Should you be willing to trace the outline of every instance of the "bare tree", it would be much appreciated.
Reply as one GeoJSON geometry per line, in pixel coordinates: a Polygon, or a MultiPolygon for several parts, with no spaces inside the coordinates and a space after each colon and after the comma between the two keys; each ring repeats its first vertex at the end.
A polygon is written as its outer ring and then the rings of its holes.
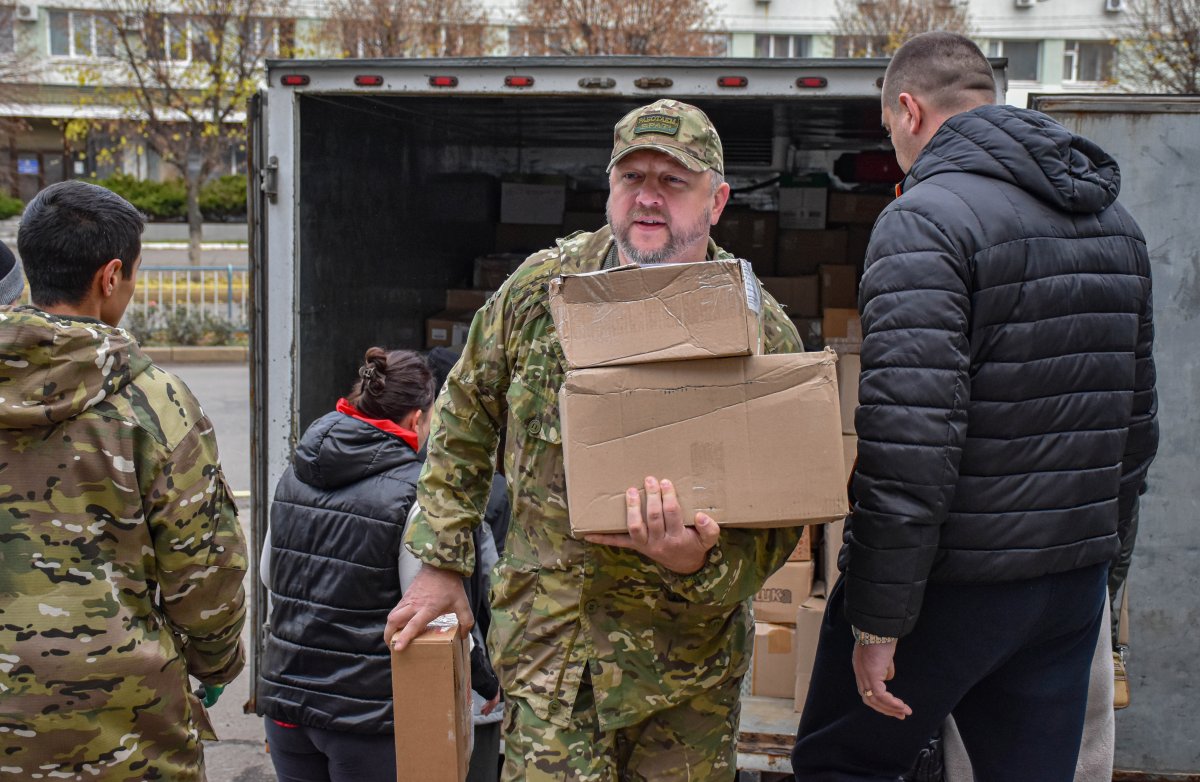
{"type": "Polygon", "coordinates": [[[1118,82],[1127,89],[1146,92],[1192,94],[1200,93],[1200,0],[1127,0],[1127,24],[1122,28],[1116,68],[1118,82]]]}
{"type": "Polygon", "coordinates": [[[293,23],[283,0],[105,0],[95,19],[95,60],[90,73],[81,69],[80,82],[104,85],[84,100],[118,106],[123,117],[115,122],[92,121],[91,126],[124,138],[139,138],[180,174],[186,186],[190,263],[199,265],[202,222],[199,201],[201,185],[215,172],[230,163],[232,149],[245,142],[244,114],[248,98],[258,89],[263,61],[266,56],[285,56],[293,36],[293,23]]]}
{"type": "Polygon", "coordinates": [[[718,55],[724,53],[724,38],[718,34],[719,26],[714,6],[707,0],[534,0],[521,0],[519,7],[523,26],[517,29],[526,36],[519,47],[529,54],[602,55],[718,55]]]}
{"type": "Polygon", "coordinates": [[[327,39],[338,42],[343,57],[408,57],[479,56],[487,53],[490,43],[487,15],[474,0],[334,0],[330,7],[330,15],[323,28],[327,39]]]}
{"type": "Polygon", "coordinates": [[[870,56],[890,56],[909,38],[919,33],[937,30],[970,34],[972,27],[966,4],[950,0],[839,0],[835,20],[837,39],[835,53],[839,56],[859,57],[870,56]]]}

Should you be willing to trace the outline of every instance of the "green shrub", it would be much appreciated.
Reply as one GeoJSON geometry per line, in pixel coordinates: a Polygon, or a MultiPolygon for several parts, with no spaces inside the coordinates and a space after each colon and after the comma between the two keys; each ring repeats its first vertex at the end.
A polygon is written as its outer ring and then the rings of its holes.
{"type": "Polygon", "coordinates": [[[0,193],[0,219],[5,219],[19,215],[23,212],[24,204],[20,199],[6,195],[0,193]]]}
{"type": "Polygon", "coordinates": [[[98,180],[97,184],[109,189],[125,198],[139,210],[152,219],[177,219],[186,215],[186,187],[181,180],[174,179],[161,182],[139,179],[128,174],[118,172],[105,179],[98,180]]]}
{"type": "Polygon", "coordinates": [[[232,218],[245,216],[247,205],[247,177],[243,174],[221,176],[209,181],[202,186],[200,194],[200,208],[206,220],[227,220],[232,218]]]}

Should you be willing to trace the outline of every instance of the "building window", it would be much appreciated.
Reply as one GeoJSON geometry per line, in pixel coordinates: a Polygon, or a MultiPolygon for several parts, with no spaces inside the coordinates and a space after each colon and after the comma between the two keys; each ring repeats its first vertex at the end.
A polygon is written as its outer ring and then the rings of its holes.
{"type": "Polygon", "coordinates": [[[0,7],[0,55],[12,54],[15,49],[15,44],[13,24],[14,16],[14,8],[10,6],[0,7]]]}
{"type": "Polygon", "coordinates": [[[1112,43],[1105,41],[1080,41],[1068,40],[1065,45],[1063,69],[1063,79],[1067,82],[1112,82],[1117,49],[1112,43]]]}
{"type": "Polygon", "coordinates": [[[83,11],[49,10],[49,23],[50,53],[55,56],[74,57],[109,57],[114,55],[115,32],[111,22],[102,15],[83,11]]]}
{"type": "Polygon", "coordinates": [[[1031,81],[1036,82],[1040,80],[1040,63],[1041,41],[1027,41],[1004,40],[989,42],[989,55],[995,57],[1008,57],[1008,78],[1012,81],[1031,81]]]}
{"type": "Polygon", "coordinates": [[[761,58],[797,58],[809,56],[810,48],[810,36],[804,35],[769,34],[755,34],[755,56],[761,58]]]}
{"type": "Polygon", "coordinates": [[[886,47],[888,42],[886,37],[853,35],[854,36],[836,36],[834,41],[835,57],[848,57],[852,58],[863,57],[886,56],[886,47]]]}

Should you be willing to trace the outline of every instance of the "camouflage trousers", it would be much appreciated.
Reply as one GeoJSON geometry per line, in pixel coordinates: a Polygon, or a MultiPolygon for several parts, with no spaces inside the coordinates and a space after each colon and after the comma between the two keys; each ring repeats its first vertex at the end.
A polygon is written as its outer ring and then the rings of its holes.
{"type": "Polygon", "coordinates": [[[740,676],[673,708],[663,710],[634,725],[605,732],[599,727],[592,688],[587,680],[581,684],[568,729],[540,720],[525,701],[508,699],[504,726],[505,751],[501,782],[568,780],[575,782],[668,782],[681,781],[730,782],[736,778],[736,738],[740,713],[740,676]]]}

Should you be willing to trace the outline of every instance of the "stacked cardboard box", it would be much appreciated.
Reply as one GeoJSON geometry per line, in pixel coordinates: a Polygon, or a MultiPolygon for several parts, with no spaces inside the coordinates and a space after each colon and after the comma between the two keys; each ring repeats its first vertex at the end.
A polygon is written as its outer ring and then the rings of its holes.
{"type": "MultiPolygon", "coordinates": [[[[840,426],[837,422],[834,354],[762,355],[761,298],[756,278],[743,261],[712,262],[629,268],[557,278],[550,285],[550,307],[569,370],[559,396],[561,430],[545,436],[561,437],[573,533],[625,531],[625,491],[650,475],[672,479],[689,524],[695,511],[705,511],[725,526],[761,527],[815,524],[844,516],[846,502],[841,483],[842,463],[840,426]]],[[[806,570],[811,584],[812,560],[792,563],[806,570]]]]}

